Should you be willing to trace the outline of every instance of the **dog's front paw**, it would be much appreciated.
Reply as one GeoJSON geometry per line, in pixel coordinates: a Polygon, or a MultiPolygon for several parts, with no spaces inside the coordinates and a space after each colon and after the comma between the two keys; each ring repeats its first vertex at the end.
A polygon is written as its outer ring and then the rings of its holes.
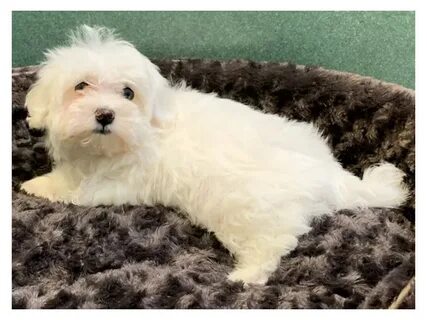
{"type": "Polygon", "coordinates": [[[56,201],[60,200],[59,195],[55,189],[54,185],[53,185],[48,177],[41,176],[24,182],[21,186],[21,190],[24,190],[26,193],[40,197],[48,199],[51,201],[56,201]]]}

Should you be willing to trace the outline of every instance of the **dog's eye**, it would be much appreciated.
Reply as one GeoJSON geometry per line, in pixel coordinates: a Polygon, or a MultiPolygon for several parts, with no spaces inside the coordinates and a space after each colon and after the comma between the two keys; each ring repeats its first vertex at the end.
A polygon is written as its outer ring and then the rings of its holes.
{"type": "Polygon", "coordinates": [[[80,83],[75,86],[75,91],[82,90],[87,86],[89,85],[87,84],[89,83],[83,82],[80,83]]]}
{"type": "Polygon", "coordinates": [[[126,99],[131,100],[134,98],[134,94],[133,90],[128,87],[125,87],[123,90],[123,95],[126,99]]]}

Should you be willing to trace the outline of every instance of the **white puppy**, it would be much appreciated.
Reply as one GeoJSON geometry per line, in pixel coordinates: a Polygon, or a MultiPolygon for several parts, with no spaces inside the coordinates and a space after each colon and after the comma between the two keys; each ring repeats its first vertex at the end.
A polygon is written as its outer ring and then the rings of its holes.
{"type": "Polygon", "coordinates": [[[177,207],[187,213],[192,222],[210,229],[236,259],[236,266],[228,279],[250,283],[265,283],[272,272],[278,267],[281,257],[296,247],[298,235],[308,232],[311,218],[324,214],[330,214],[337,210],[368,206],[395,207],[403,203],[407,196],[407,188],[402,184],[403,172],[392,165],[384,163],[366,170],[362,179],[344,170],[334,158],[324,139],[312,125],[257,111],[243,104],[211,94],[205,94],[184,86],[172,87],[160,74],[155,66],[129,43],[118,39],[108,29],[83,26],[71,37],[71,45],[46,52],[46,60],[38,74],[38,79],[27,95],[28,119],[30,127],[47,129],[46,142],[54,162],[54,169],[50,173],[23,183],[22,189],[31,194],[52,200],[89,206],[131,204],[161,205],[177,207]]]}

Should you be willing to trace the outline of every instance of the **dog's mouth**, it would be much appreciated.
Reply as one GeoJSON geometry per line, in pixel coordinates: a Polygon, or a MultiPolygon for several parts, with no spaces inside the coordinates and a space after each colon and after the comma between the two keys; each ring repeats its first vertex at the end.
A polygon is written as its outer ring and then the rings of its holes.
{"type": "Polygon", "coordinates": [[[111,133],[111,131],[109,127],[104,126],[102,127],[98,127],[93,130],[94,133],[98,134],[107,135],[111,133]]]}

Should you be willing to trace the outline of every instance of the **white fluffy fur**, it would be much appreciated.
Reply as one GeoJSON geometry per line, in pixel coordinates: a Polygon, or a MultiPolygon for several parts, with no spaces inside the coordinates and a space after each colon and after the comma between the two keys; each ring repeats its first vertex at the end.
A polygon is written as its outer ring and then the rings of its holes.
{"type": "Polygon", "coordinates": [[[236,258],[236,266],[228,279],[250,283],[265,283],[270,275],[277,267],[281,257],[296,247],[298,236],[308,231],[311,218],[324,214],[330,214],[339,209],[369,206],[397,207],[405,201],[408,191],[402,183],[403,173],[393,165],[386,163],[367,169],[362,180],[344,170],[334,158],[325,141],[313,125],[294,121],[275,115],[260,113],[243,104],[211,94],[205,94],[183,86],[171,87],[150,61],[127,42],[118,39],[108,29],[83,26],[72,36],[71,44],[48,52],[37,81],[28,94],[26,104],[30,114],[29,123],[31,127],[47,129],[47,143],[55,164],[52,172],[23,183],[22,187],[26,192],[52,200],[92,206],[103,204],[159,204],[178,207],[187,213],[192,222],[205,227],[214,233],[236,258]],[[116,117],[111,126],[111,135],[102,135],[92,132],[97,125],[93,112],[101,106],[114,110],[116,117]],[[125,85],[135,90],[135,100],[129,101],[120,94],[125,85]],[[79,94],[74,93],[74,86],[82,81],[90,83],[90,88],[79,94]]]}

